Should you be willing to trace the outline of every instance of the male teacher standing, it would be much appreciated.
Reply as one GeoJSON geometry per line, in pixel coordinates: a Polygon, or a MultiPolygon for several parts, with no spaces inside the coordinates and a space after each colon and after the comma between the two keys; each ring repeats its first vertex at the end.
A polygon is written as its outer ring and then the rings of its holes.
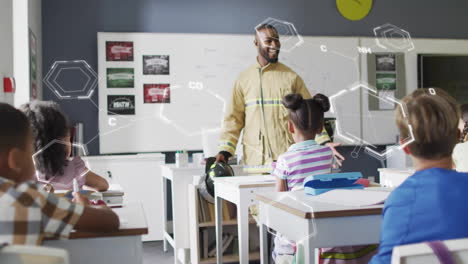
{"type": "MultiPolygon", "coordinates": [[[[294,143],[292,136],[288,129],[288,111],[282,104],[282,98],[286,95],[292,93],[300,93],[305,99],[312,98],[301,77],[288,67],[277,61],[281,46],[278,33],[275,27],[269,24],[262,24],[257,27],[254,43],[258,50],[257,63],[241,73],[234,86],[232,97],[225,116],[219,144],[220,152],[216,157],[218,162],[227,160],[234,155],[240,134],[243,129],[243,157],[245,165],[268,165],[277,159],[279,155],[287,151],[288,147],[294,143]]],[[[324,131],[315,138],[318,144],[326,144],[332,148],[339,164],[344,158],[333,148],[339,144],[330,142],[328,134],[324,131]]]]}

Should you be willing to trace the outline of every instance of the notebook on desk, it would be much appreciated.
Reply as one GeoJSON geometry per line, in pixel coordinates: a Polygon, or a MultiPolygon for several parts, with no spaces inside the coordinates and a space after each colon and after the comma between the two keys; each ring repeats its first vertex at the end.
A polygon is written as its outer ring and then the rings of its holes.
{"type": "Polygon", "coordinates": [[[383,190],[378,190],[358,189],[352,190],[340,189],[336,189],[316,196],[320,202],[337,204],[342,205],[355,206],[360,207],[376,205],[383,204],[391,192],[383,190]]]}

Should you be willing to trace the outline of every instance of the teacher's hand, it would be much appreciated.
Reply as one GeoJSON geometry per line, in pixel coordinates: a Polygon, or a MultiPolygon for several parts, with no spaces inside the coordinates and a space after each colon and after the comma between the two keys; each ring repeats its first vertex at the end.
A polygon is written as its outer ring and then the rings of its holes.
{"type": "Polygon", "coordinates": [[[340,168],[342,166],[342,162],[346,159],[336,150],[336,148],[334,147],[342,145],[340,143],[336,143],[331,142],[327,143],[325,145],[331,148],[332,151],[335,158],[336,162],[340,168]]]}

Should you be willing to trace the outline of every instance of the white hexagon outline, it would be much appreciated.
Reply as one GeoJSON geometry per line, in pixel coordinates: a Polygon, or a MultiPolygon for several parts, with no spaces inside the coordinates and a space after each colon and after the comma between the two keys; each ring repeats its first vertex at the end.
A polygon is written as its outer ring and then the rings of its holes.
{"type": "Polygon", "coordinates": [[[75,60],[73,61],[58,61],[54,62],[48,73],[46,75],[43,80],[47,87],[60,99],[90,99],[94,93],[97,86],[98,81],[98,77],[96,73],[85,60],[75,60]],[[88,90],[88,92],[83,95],[67,95],[65,90],[59,85],[54,81],[59,75],[55,72],[58,70],[60,73],[61,65],[71,64],[72,63],[84,66],[83,67],[79,67],[84,74],[90,79],[88,80],[93,80],[94,76],[94,81],[87,87],[90,81],[88,81],[83,89],[84,91],[88,90]],[[65,92],[65,94],[62,94],[58,91],[59,89],[65,92]],[[52,76],[56,77],[51,81],[52,76]],[[85,70],[86,71],[90,74],[86,74],[85,70]]]}
{"type": "Polygon", "coordinates": [[[291,33],[291,36],[282,41],[280,38],[281,44],[280,52],[281,51],[290,52],[295,48],[303,44],[304,43],[304,39],[302,37],[297,31],[293,23],[286,21],[285,21],[270,17],[269,17],[255,27],[255,31],[257,34],[257,28],[262,25],[265,24],[271,25],[275,27],[275,24],[279,24],[283,25],[287,27],[291,33]],[[291,41],[296,36],[298,40],[289,48],[285,48],[284,45],[291,41]]]}
{"type": "Polygon", "coordinates": [[[388,23],[381,26],[374,28],[374,33],[376,37],[376,44],[381,47],[385,49],[388,49],[388,47],[381,43],[379,37],[385,39],[385,43],[386,41],[389,47],[390,46],[396,49],[401,50],[408,49],[406,50],[410,51],[414,49],[414,44],[411,39],[410,33],[409,32],[391,24],[388,23]],[[396,45],[389,40],[389,38],[394,38],[386,35],[392,32],[398,32],[401,37],[402,35],[403,42],[406,42],[406,44],[401,46],[396,45]]]}
{"type": "Polygon", "coordinates": [[[55,77],[52,81],[65,93],[69,92],[70,93],[76,93],[80,92],[85,91],[86,87],[91,80],[91,79],[81,68],[77,67],[72,67],[68,68],[60,68],[58,72],[58,73],[55,74],[55,77]],[[81,90],[66,91],[58,84],[57,79],[60,75],[60,73],[64,70],[72,70],[75,69],[81,71],[83,74],[87,79],[86,83],[85,84],[81,90]]]}
{"type": "Polygon", "coordinates": [[[385,39],[385,42],[390,46],[399,50],[405,50],[410,51],[414,49],[415,49],[414,43],[412,42],[410,33],[409,32],[394,25],[389,23],[386,23],[373,29],[375,37],[376,44],[380,47],[384,49],[388,49],[388,47],[382,43],[381,44],[380,38],[385,39]],[[399,47],[394,45],[388,40],[387,33],[392,32],[392,31],[401,33],[401,35],[405,36],[403,39],[408,42],[406,46],[407,47],[399,47]]]}
{"type": "Polygon", "coordinates": [[[404,50],[408,48],[409,47],[408,51],[414,49],[414,44],[403,35],[407,35],[402,33],[401,32],[400,36],[403,36],[402,38],[399,38],[391,36],[387,36],[387,33],[396,33],[396,31],[388,30],[384,32],[384,37],[387,44],[395,49],[400,50],[404,50]],[[398,44],[391,40],[396,40],[398,39],[402,39],[399,41],[401,45],[396,45],[398,44]]]}
{"type": "MultiPolygon", "coordinates": [[[[70,145],[73,147],[79,148],[81,149],[84,156],[87,156],[87,150],[85,146],[81,144],[74,143],[63,141],[58,139],[54,139],[39,150],[35,152],[32,156],[33,162],[35,166],[36,169],[37,167],[35,158],[38,155],[54,144],[70,145]]],[[[85,159],[83,160],[86,166],[87,170],[86,170],[78,176],[80,176],[80,177],[85,175],[86,174],[91,171],[90,168],[89,162],[85,159]]]]}
{"type": "MultiPolygon", "coordinates": [[[[385,41],[388,42],[389,46],[391,46],[396,49],[404,49],[404,47],[397,46],[393,44],[393,43],[389,41],[389,38],[394,38],[391,36],[386,35],[395,32],[401,33],[399,35],[406,40],[409,35],[409,32],[403,30],[391,24],[387,23],[387,24],[374,28],[374,33],[376,37],[380,36],[380,38],[385,38],[385,41]]],[[[381,45],[380,47],[387,49],[388,47],[382,44],[381,45]]],[[[380,43],[378,40],[377,38],[378,43],[380,43]]]]}
{"type": "Polygon", "coordinates": [[[342,90],[335,94],[329,97],[330,101],[330,112],[333,114],[338,114],[334,106],[334,100],[338,97],[343,95],[350,91],[354,91],[360,88],[364,88],[374,94],[370,94],[380,99],[389,103],[393,103],[398,105],[401,109],[405,120],[408,126],[410,136],[402,140],[400,144],[390,145],[392,146],[387,147],[385,151],[380,153],[376,151],[369,147],[374,145],[352,134],[348,133],[344,135],[339,124],[338,115],[335,124],[336,135],[349,142],[350,143],[358,143],[358,145],[365,145],[365,151],[380,160],[383,160],[391,154],[396,150],[400,150],[415,141],[412,127],[409,121],[407,112],[406,105],[402,103],[398,100],[394,98],[387,95],[383,97],[378,96],[378,91],[374,88],[370,88],[369,85],[362,83],[358,83],[350,88],[342,90]]]}
{"type": "MultiPolygon", "coordinates": [[[[172,120],[171,120],[164,115],[164,112],[165,104],[161,104],[161,105],[159,109],[159,118],[164,122],[167,124],[172,125],[176,130],[185,135],[189,137],[203,135],[204,131],[209,132],[213,132],[217,131],[221,128],[223,127],[223,122],[224,118],[222,119],[220,127],[212,128],[204,128],[199,131],[191,133],[178,124],[172,120]]],[[[203,86],[202,88],[198,87],[189,87],[189,85],[187,85],[188,89],[194,90],[202,92],[204,91],[222,102],[223,106],[223,113],[227,112],[226,111],[226,101],[218,94],[214,92],[209,89],[207,89],[203,86]]],[[[181,88],[181,86],[179,85],[175,85],[170,87],[172,90],[181,88]]]]}

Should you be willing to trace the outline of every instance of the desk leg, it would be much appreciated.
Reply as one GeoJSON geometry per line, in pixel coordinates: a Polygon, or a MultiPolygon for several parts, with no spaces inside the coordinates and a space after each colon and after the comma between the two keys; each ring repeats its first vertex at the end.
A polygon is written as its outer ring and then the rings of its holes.
{"type": "MultiPolygon", "coordinates": [[[[246,208],[240,201],[237,207],[238,232],[239,248],[239,259],[240,263],[244,264],[245,263],[249,263],[249,214],[248,207],[246,208]]],[[[239,198],[242,199],[242,197],[239,198]]]]}
{"type": "Polygon", "coordinates": [[[165,177],[162,177],[162,186],[163,204],[164,202],[163,207],[163,251],[166,252],[168,251],[167,246],[168,243],[166,237],[165,239],[165,234],[167,231],[168,211],[167,191],[167,181],[165,177]]]}
{"type": "Polygon", "coordinates": [[[305,239],[303,242],[304,258],[304,263],[316,264],[320,263],[318,261],[318,251],[313,247],[311,242],[309,239],[305,239]]]}
{"type": "Polygon", "coordinates": [[[172,220],[172,229],[174,241],[174,256],[175,264],[176,264],[180,263],[178,259],[179,249],[177,241],[178,241],[178,238],[180,235],[176,229],[177,224],[176,220],[175,211],[176,210],[175,206],[176,200],[174,195],[175,193],[175,185],[174,181],[171,181],[171,192],[172,220]]]}
{"type": "Polygon", "coordinates": [[[215,215],[216,221],[215,219],[216,233],[216,255],[217,263],[219,264],[223,263],[222,250],[222,239],[223,225],[222,220],[223,222],[222,213],[222,203],[223,199],[217,196],[215,196],[215,215]]]}
{"type": "Polygon", "coordinates": [[[268,249],[268,234],[267,229],[268,227],[262,223],[261,223],[259,229],[260,227],[259,233],[260,231],[260,258],[261,264],[268,264],[268,258],[269,254],[268,249]]]}

